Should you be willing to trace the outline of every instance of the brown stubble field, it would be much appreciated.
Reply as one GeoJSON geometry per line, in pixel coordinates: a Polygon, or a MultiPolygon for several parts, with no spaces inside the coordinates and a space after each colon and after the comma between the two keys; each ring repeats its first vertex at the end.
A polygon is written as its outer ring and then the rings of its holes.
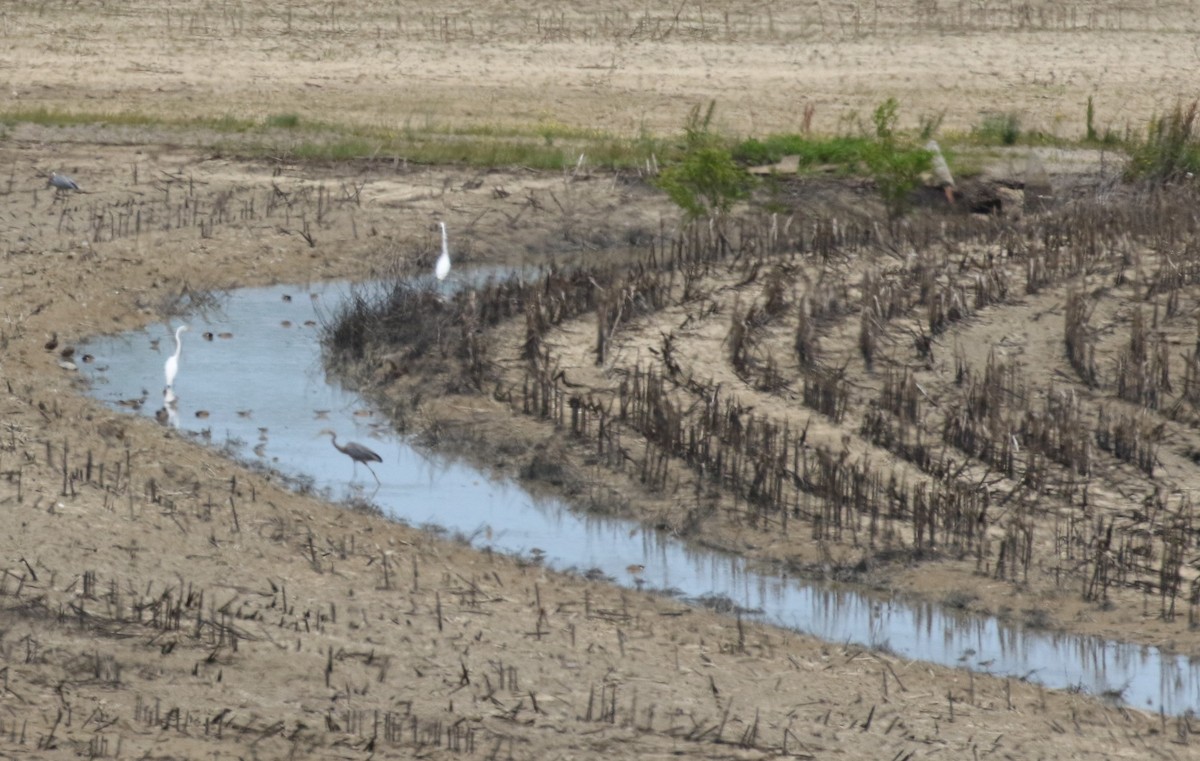
{"type": "MultiPolygon", "coordinates": [[[[0,146],[0,410],[0,507],[5,513],[0,591],[0,753],[16,758],[372,757],[623,758],[1189,757],[1187,722],[1144,715],[1083,696],[817,641],[487,554],[282,489],[272,476],[242,467],[143,418],[118,414],[86,399],[59,351],[89,335],[166,322],[190,294],[250,284],[378,275],[431,263],[436,244],[429,222],[444,217],[460,235],[461,263],[596,260],[619,240],[641,239],[675,223],[672,208],[635,176],[580,181],[513,168],[492,172],[409,165],[396,156],[320,167],[212,156],[204,127],[116,124],[6,126],[0,146]],[[72,173],[89,193],[56,201],[42,185],[50,168],[72,173]],[[346,199],[320,215],[322,188],[346,199]],[[267,212],[278,186],[291,202],[267,212]]],[[[893,96],[907,119],[945,111],[944,128],[966,130],[992,109],[1020,113],[1024,124],[1071,137],[1082,132],[1085,99],[1094,95],[1099,123],[1121,129],[1193,92],[1197,11],[1188,3],[910,3],[623,6],[459,3],[431,12],[415,4],[49,3],[10,3],[0,10],[0,72],[5,110],[52,109],[182,119],[298,114],[304,119],[414,129],[573,126],[630,135],[676,131],[693,104],[716,98],[720,127],[741,134],[794,130],[805,103],[815,105],[814,129],[831,131],[893,96]]],[[[629,357],[663,355],[663,340],[701,304],[718,316],[680,328],[673,351],[683,373],[736,390],[742,402],[808,430],[812,448],[842,446],[917,479],[916,465],[871,443],[860,425],[893,371],[905,399],[904,368],[920,383],[923,422],[940,435],[943,415],[969,384],[954,384],[960,360],[982,384],[990,345],[1037,402],[1050,375],[1078,393],[1089,426],[1113,391],[1115,365],[1141,303],[1148,324],[1156,307],[1146,288],[1179,241],[1131,251],[1105,243],[1083,273],[1055,270],[1030,294],[1020,262],[988,273],[985,234],[1014,236],[1046,222],[1014,220],[1005,231],[951,218],[961,238],[906,253],[838,244],[823,269],[799,256],[711,269],[694,303],[683,299],[613,330],[607,375],[589,353],[595,314],[555,326],[542,339],[566,377],[603,395],[629,357]],[[880,356],[872,373],[856,355],[863,313],[813,301],[811,293],[861,300],[868,271],[882,284],[966,295],[967,308],[921,354],[911,336],[930,331],[928,304],[875,322],[880,356]],[[760,379],[772,359],[789,378],[805,373],[791,347],[803,308],[829,307],[816,327],[822,365],[853,367],[853,391],[840,424],[803,406],[803,382],[784,387],[760,379]],[[1088,293],[1102,386],[1082,387],[1060,348],[1072,289],[1088,293]],[[777,277],[788,310],[762,330],[735,368],[727,336],[777,277]],[[1008,295],[978,306],[973,276],[1008,277],[1008,295]],[[960,279],[941,275],[944,263],[966,262],[960,279]]],[[[1132,587],[1152,576],[1149,565],[1106,587],[1107,600],[1082,599],[1086,568],[1057,568],[1069,581],[1052,584],[1054,519],[1029,517],[1038,542],[1025,578],[997,578],[995,560],[1007,529],[997,521],[990,566],[953,555],[884,567],[890,589],[1016,617],[1196,651],[1185,603],[1171,622],[1158,616],[1159,598],[1132,587]]],[[[858,537],[817,536],[799,520],[784,543],[770,514],[750,520],[711,497],[711,516],[687,513],[696,504],[591,465],[578,470],[642,506],[652,520],[808,573],[853,566],[874,550],[858,537]]],[[[1191,423],[1167,419],[1153,479],[1109,454],[1094,454],[1096,513],[1125,527],[1152,519],[1122,508],[1161,485],[1187,493],[1191,423]]],[[[1156,306],[1177,358],[1195,339],[1186,288],[1172,307],[1165,289],[1156,306]]],[[[562,435],[493,403],[477,429],[519,430],[532,449],[562,435]]],[[[863,195],[835,187],[807,212],[864,206],[863,195]]],[[[1007,494],[1022,478],[998,475],[975,462],[969,476],[1007,494]]],[[[1161,560],[1160,535],[1150,532],[1149,560],[1161,560]]],[[[888,542],[912,542],[899,524],[888,542]]],[[[678,494],[693,488],[674,468],[678,494]]],[[[798,210],[813,191],[795,188],[798,210]]]]}

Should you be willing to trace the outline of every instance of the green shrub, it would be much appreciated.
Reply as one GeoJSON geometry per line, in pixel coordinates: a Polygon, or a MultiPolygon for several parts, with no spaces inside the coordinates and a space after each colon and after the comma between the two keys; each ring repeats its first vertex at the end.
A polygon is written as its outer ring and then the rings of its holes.
{"type": "MultiPolygon", "coordinates": [[[[874,180],[889,214],[893,219],[901,216],[908,210],[912,194],[921,182],[921,175],[931,169],[933,154],[902,139],[897,129],[899,103],[891,98],[878,106],[872,115],[873,134],[846,135],[822,139],[796,134],[790,134],[748,139],[736,145],[730,153],[733,159],[744,164],[766,164],[779,162],[784,156],[798,156],[800,168],[828,164],[840,166],[847,172],[868,172],[874,180]]],[[[922,139],[928,139],[937,128],[942,118],[938,116],[921,118],[920,130],[922,139]]],[[[699,167],[693,167],[693,173],[699,174],[699,167]]]]}
{"type": "Polygon", "coordinates": [[[1160,118],[1152,118],[1148,126],[1146,139],[1131,146],[1128,173],[1130,177],[1162,183],[1193,177],[1200,172],[1200,137],[1197,133],[1197,119],[1200,103],[1194,101],[1185,109],[1182,104],[1177,104],[1170,115],[1160,118]]]}
{"type": "Polygon", "coordinates": [[[877,107],[873,114],[875,129],[875,140],[869,147],[864,157],[866,165],[872,176],[890,218],[897,219],[908,210],[912,193],[920,185],[922,173],[929,171],[932,165],[932,154],[924,149],[899,144],[897,138],[898,102],[893,98],[889,98],[877,107]]]}
{"type": "Polygon", "coordinates": [[[655,183],[692,219],[726,213],[735,202],[748,196],[755,179],[735,162],[729,150],[709,129],[715,105],[712,101],[702,117],[699,106],[693,107],[685,127],[685,145],[681,158],[662,170],[655,183]]]}
{"type": "Polygon", "coordinates": [[[889,216],[893,219],[903,216],[909,209],[912,194],[920,184],[922,174],[930,170],[932,154],[922,149],[912,149],[902,150],[882,142],[875,146],[866,158],[866,162],[889,216]]]}
{"type": "Polygon", "coordinates": [[[894,140],[896,127],[898,119],[898,101],[894,98],[889,98],[876,108],[872,115],[872,119],[875,126],[875,137],[881,142],[889,142],[894,140]]]}

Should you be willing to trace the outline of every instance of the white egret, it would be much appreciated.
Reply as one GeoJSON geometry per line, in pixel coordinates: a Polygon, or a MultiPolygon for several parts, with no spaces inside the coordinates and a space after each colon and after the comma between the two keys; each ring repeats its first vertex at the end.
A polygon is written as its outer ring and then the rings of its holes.
{"type": "Polygon", "coordinates": [[[442,250],[435,266],[435,275],[439,281],[444,280],[450,272],[451,264],[448,247],[447,229],[444,222],[439,221],[442,243],[442,250]]]}
{"type": "Polygon", "coordinates": [[[164,368],[167,389],[172,389],[175,378],[177,374],[179,361],[182,347],[181,338],[181,333],[190,329],[188,325],[181,325],[175,332],[176,349],[173,355],[167,359],[164,368]]]}

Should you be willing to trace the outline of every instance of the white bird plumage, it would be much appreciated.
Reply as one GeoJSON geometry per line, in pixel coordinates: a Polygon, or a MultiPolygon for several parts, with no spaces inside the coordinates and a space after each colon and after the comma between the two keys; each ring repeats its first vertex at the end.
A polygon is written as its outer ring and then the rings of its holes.
{"type": "Polygon", "coordinates": [[[439,221],[442,243],[442,250],[435,266],[435,275],[439,281],[444,280],[450,272],[451,264],[448,247],[447,229],[444,222],[439,221]]]}
{"type": "Polygon", "coordinates": [[[188,325],[183,325],[176,329],[175,334],[176,349],[173,355],[167,359],[164,368],[167,389],[173,389],[173,385],[178,369],[178,365],[182,348],[181,333],[190,329],[188,325]]]}

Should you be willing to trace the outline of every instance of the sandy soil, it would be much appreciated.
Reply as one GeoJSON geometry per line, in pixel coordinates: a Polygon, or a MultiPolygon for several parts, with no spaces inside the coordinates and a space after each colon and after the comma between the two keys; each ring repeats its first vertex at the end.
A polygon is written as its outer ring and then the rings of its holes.
{"type": "Polygon", "coordinates": [[[864,3],[678,3],[655,7],[613,0],[603,3],[449,3],[432,10],[422,3],[311,2],[201,5],[163,0],[110,4],[92,0],[75,3],[10,3],[1,21],[0,75],[8,108],[61,107],[103,112],[130,111],[173,116],[250,116],[290,113],[393,127],[564,124],[630,135],[677,130],[694,104],[717,98],[723,127],[744,134],[796,129],[806,104],[814,105],[813,127],[830,131],[892,96],[900,100],[907,123],[944,112],[946,128],[969,129],[988,112],[1013,112],[1029,127],[1070,137],[1082,134],[1087,96],[1094,96],[1098,129],[1140,126],[1148,115],[1193,92],[1200,13],[1191,2],[1091,2],[960,3],[943,0],[864,3]]]}
{"type": "MultiPolygon", "coordinates": [[[[662,758],[849,757],[1177,758],[1190,755],[1186,721],[1145,716],[1086,697],[820,642],[487,554],[294,493],[154,424],[104,408],[85,398],[63,352],[85,336],[163,322],[201,293],[242,285],[376,275],[433,262],[435,216],[461,231],[463,264],[600,255],[657,228],[668,207],[633,178],[601,177],[578,183],[518,170],[485,173],[377,162],[320,168],[230,161],[188,148],[189,134],[148,128],[6,128],[1,146],[0,259],[0,504],[8,513],[0,553],[0,753],[13,757],[309,757],[662,758]],[[48,169],[72,172],[87,192],[57,199],[43,185],[48,169]]],[[[816,102],[819,128],[892,95],[911,105],[910,115],[947,110],[947,122],[967,127],[997,103],[1043,125],[1078,133],[1086,96],[1095,92],[1102,123],[1139,120],[1190,82],[1185,39],[1198,23],[1190,5],[1086,3],[1033,5],[1026,23],[1009,11],[965,12],[923,2],[936,34],[897,8],[811,5],[666,9],[469,5],[439,12],[362,3],[201,7],[149,1],[135,4],[9,4],[0,15],[5,107],[208,116],[283,113],[377,123],[495,124],[552,121],[624,131],[673,129],[696,100],[717,97],[730,128],[748,131],[791,127],[802,102],[816,102]]]]}

